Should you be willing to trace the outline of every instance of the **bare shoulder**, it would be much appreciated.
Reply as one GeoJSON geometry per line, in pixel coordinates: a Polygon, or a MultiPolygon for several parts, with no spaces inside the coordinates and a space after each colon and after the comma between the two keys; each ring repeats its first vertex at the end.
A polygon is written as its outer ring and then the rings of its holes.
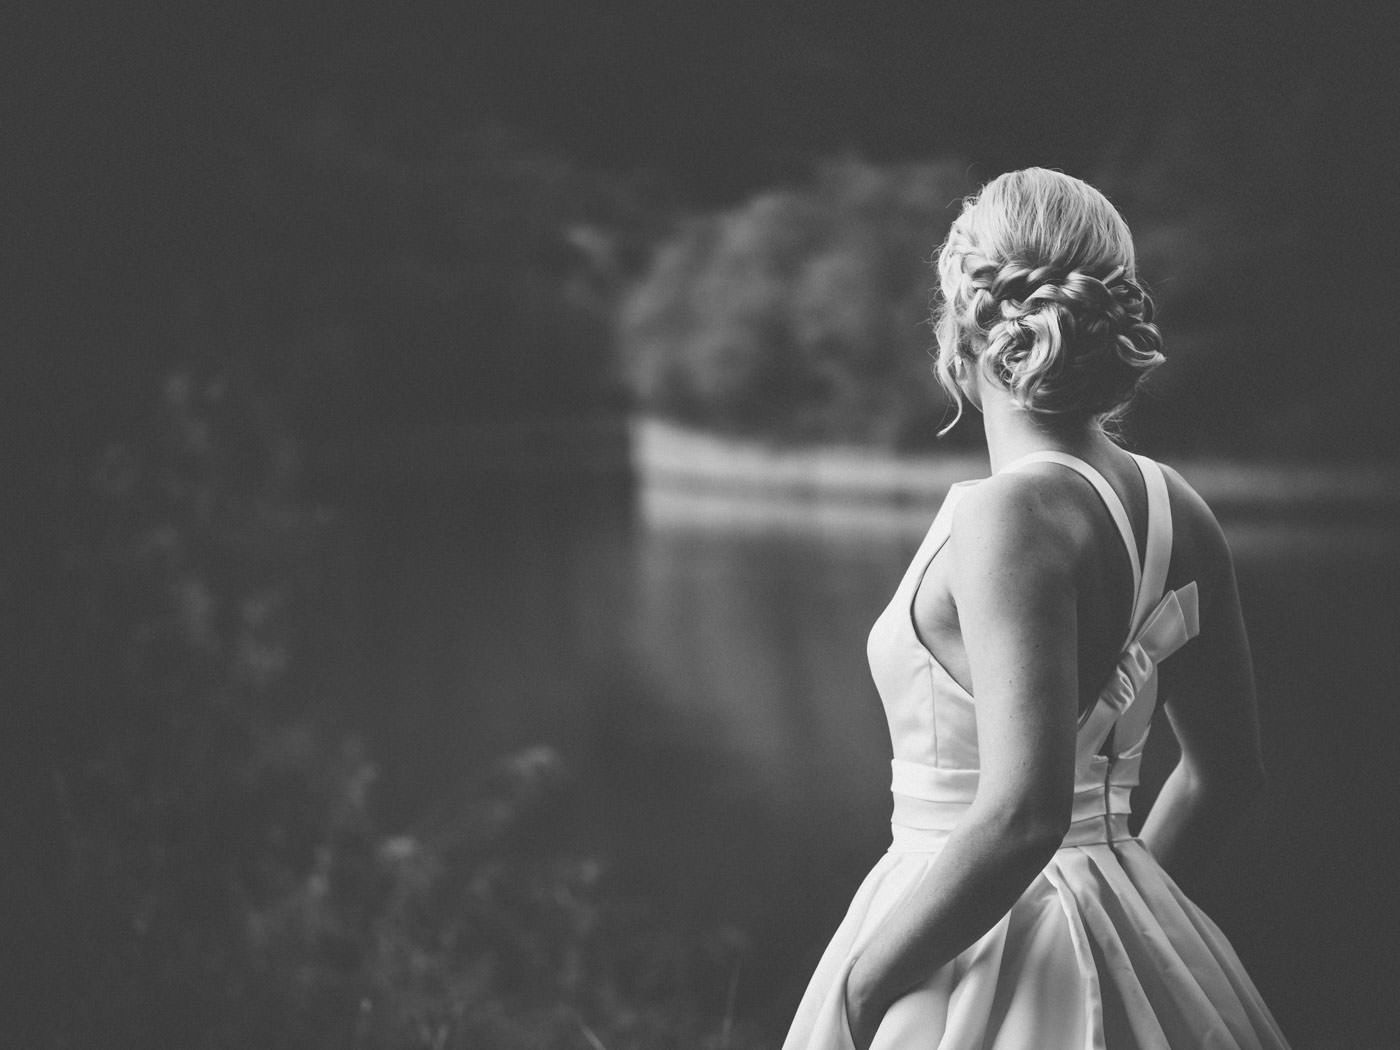
{"type": "Polygon", "coordinates": [[[1080,524],[1081,515],[1073,512],[1077,504],[1074,491],[1062,478],[1038,472],[1021,472],[991,477],[973,486],[961,497],[953,516],[951,534],[960,559],[993,559],[1012,567],[1070,571],[1085,541],[1085,533],[1080,524]]]}
{"type": "Polygon", "coordinates": [[[1159,464],[1167,482],[1172,511],[1174,542],[1171,577],[1198,579],[1208,592],[1213,585],[1233,577],[1232,559],[1225,535],[1216,516],[1206,502],[1176,469],[1165,464],[1159,464]]]}

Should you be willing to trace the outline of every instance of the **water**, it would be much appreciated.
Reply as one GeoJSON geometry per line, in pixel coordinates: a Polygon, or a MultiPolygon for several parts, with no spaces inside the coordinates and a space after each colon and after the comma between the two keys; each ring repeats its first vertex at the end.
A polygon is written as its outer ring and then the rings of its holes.
{"type": "MultiPolygon", "coordinates": [[[[703,924],[731,923],[749,937],[739,1011],[779,1032],[853,889],[888,842],[888,737],[864,661],[865,634],[895,585],[931,515],[928,508],[814,507],[630,492],[622,482],[501,480],[358,499],[342,507],[302,649],[306,685],[364,736],[383,771],[381,797],[388,822],[406,824],[479,774],[493,758],[539,742],[557,747],[595,805],[586,834],[616,856],[633,884],[664,908],[703,924]]],[[[1298,1046],[1388,1046],[1396,1037],[1397,911],[1388,871],[1400,673],[1400,548],[1387,526],[1315,519],[1305,523],[1229,523],[1256,658],[1271,788],[1210,880],[1191,890],[1231,937],[1298,1046]]],[[[1161,732],[1146,777],[1150,796],[1172,757],[1161,732]]]]}

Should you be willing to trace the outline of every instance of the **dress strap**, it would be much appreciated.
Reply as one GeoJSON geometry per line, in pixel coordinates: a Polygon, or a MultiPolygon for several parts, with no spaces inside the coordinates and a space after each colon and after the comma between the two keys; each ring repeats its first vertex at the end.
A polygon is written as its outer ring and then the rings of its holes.
{"type": "MultiPolygon", "coordinates": [[[[1098,470],[1080,458],[1052,450],[1043,450],[1030,453],[1002,467],[997,473],[1017,472],[1031,464],[1041,462],[1052,462],[1071,468],[1087,480],[1096,490],[1119,531],[1129,557],[1133,580],[1134,610],[1132,629],[1136,629],[1139,619],[1138,611],[1141,606],[1145,589],[1143,585],[1143,571],[1138,552],[1137,541],[1125,508],[1118,495],[1098,470]]],[[[1170,549],[1170,535],[1168,534],[1168,554],[1170,549]]]]}
{"type": "Polygon", "coordinates": [[[1133,619],[1133,631],[1137,630],[1160,602],[1164,594],[1173,544],[1173,527],[1169,496],[1164,475],[1156,462],[1145,457],[1132,454],[1143,477],[1146,489],[1148,518],[1146,545],[1142,584],[1135,607],[1133,619]]]}

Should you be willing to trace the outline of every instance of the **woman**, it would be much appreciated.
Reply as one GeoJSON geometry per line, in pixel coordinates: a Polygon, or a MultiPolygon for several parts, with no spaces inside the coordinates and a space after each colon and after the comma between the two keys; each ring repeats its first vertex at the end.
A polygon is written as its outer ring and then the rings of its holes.
{"type": "Polygon", "coordinates": [[[869,640],[870,664],[889,720],[893,745],[893,843],[861,887],[818,967],[786,1041],[785,1050],[864,1050],[1285,1047],[1286,1042],[1227,941],[1163,870],[1182,870],[1217,841],[1262,781],[1251,666],[1229,552],[1212,512],[1175,472],[1116,447],[1103,429],[1162,358],[1150,301],[1136,282],[1132,235],[1112,205],[1093,187],[1055,171],[1031,169],[1000,176],[967,202],[939,255],[938,375],[952,397],[981,409],[993,476],[954,487],[869,640]],[[1183,750],[1138,838],[1127,832],[1128,803],[1159,689],[1183,750]]]}

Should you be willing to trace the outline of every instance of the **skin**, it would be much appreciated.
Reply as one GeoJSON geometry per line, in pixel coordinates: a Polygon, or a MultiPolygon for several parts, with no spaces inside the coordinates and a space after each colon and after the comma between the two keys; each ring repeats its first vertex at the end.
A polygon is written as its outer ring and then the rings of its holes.
{"type": "MultiPolygon", "coordinates": [[[[913,616],[922,641],[975,698],[981,769],[977,796],[929,870],[853,963],[846,989],[848,1018],[857,1049],[867,1050],[888,1007],[976,941],[1000,919],[1052,857],[1070,824],[1077,715],[1094,700],[1118,658],[1131,612],[1132,582],[1127,553],[1099,497],[1082,477],[1059,464],[1035,464],[1028,472],[995,476],[999,467],[1033,451],[1050,449],[1080,457],[1101,471],[1123,500],[1140,543],[1146,532],[1146,493],[1135,463],[1090,421],[1068,424],[1022,411],[997,384],[972,374],[963,387],[983,415],[994,476],[968,490],[958,505],[948,544],[934,560],[916,598],[913,616]]],[[[1250,656],[1228,546],[1209,508],[1173,470],[1166,468],[1175,537],[1166,586],[1175,589],[1195,579],[1200,592],[1201,631],[1160,668],[1160,696],[1183,750],[1140,834],[1145,845],[1173,876],[1184,880],[1211,852],[1263,778],[1250,656]]]]}

